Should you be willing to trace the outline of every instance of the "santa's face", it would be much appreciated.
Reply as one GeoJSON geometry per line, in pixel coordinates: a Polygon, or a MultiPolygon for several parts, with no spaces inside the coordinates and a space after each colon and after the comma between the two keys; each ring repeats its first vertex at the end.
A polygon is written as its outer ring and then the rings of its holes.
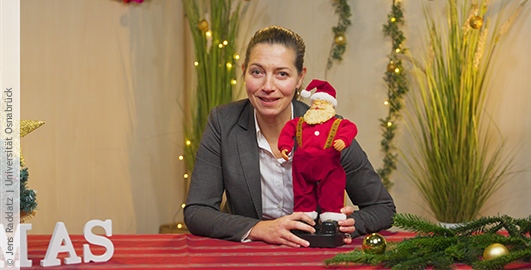
{"type": "Polygon", "coordinates": [[[318,99],[316,99],[312,102],[311,109],[315,110],[320,111],[324,110],[328,108],[332,108],[333,110],[333,106],[331,104],[324,100],[318,99]]]}
{"type": "Polygon", "coordinates": [[[299,74],[295,66],[295,62],[296,54],[294,50],[279,44],[270,44],[264,43],[255,46],[250,53],[247,70],[244,66],[243,68],[247,94],[249,99],[256,111],[258,119],[275,119],[279,121],[287,122],[291,117],[291,102],[295,94],[296,89],[301,86],[306,70],[305,69],[299,74]]]}
{"type": "Polygon", "coordinates": [[[335,115],[335,110],[333,105],[323,100],[317,99],[313,101],[310,109],[306,112],[304,116],[304,120],[306,123],[311,125],[324,123],[330,119],[335,115]]]}

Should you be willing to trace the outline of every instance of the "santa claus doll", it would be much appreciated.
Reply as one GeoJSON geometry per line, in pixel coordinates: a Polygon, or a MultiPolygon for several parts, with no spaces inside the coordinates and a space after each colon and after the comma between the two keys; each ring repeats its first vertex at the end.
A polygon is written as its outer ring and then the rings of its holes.
{"type": "Polygon", "coordinates": [[[311,97],[312,104],[310,109],[306,112],[304,116],[293,119],[286,124],[281,132],[278,143],[278,147],[284,159],[288,160],[292,154],[292,167],[294,202],[294,211],[305,213],[317,221],[317,205],[321,208],[320,220],[323,222],[331,220],[336,221],[346,219],[346,215],[339,211],[344,207],[344,193],[346,182],[346,176],[343,168],[340,163],[341,151],[349,146],[357,133],[357,126],[349,120],[336,118],[335,107],[337,106],[336,91],[327,81],[314,80],[300,94],[304,97],[310,97],[310,90],[318,88],[311,97]],[[296,141],[297,145],[292,153],[296,141]]]}

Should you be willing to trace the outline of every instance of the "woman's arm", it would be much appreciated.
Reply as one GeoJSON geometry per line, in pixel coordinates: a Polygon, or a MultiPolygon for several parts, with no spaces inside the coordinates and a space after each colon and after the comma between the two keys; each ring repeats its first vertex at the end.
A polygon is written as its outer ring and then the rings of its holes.
{"type": "MultiPolygon", "coordinates": [[[[225,176],[223,168],[224,164],[223,159],[233,159],[237,158],[234,154],[228,157],[222,155],[222,145],[225,135],[220,120],[221,117],[227,117],[226,112],[219,112],[218,108],[214,108],[209,115],[207,124],[204,131],[199,148],[196,155],[196,159],[189,190],[186,206],[184,210],[184,218],[187,226],[191,233],[204,236],[235,241],[240,241],[245,234],[259,221],[259,219],[238,215],[221,212],[220,207],[223,194],[225,190],[224,177],[231,178],[230,181],[241,181],[241,185],[244,185],[244,179],[239,179],[240,177],[229,175],[225,176]]],[[[225,121],[224,124],[230,127],[233,123],[225,121]]]]}

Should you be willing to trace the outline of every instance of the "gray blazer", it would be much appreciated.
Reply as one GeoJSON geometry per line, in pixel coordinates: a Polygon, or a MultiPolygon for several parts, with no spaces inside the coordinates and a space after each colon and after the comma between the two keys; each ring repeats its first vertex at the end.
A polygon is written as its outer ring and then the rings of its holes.
{"type": "MultiPolygon", "coordinates": [[[[245,99],[213,108],[209,116],[197,153],[184,215],[185,222],[191,233],[215,238],[239,241],[246,232],[262,219],[262,205],[259,160],[259,152],[254,121],[254,109],[249,100],[245,99]],[[220,212],[220,206],[225,190],[231,213],[220,212]]],[[[393,200],[381,182],[380,178],[371,165],[365,153],[354,138],[350,147],[342,151],[341,163],[347,175],[346,190],[352,202],[361,209],[350,216],[355,219],[356,232],[353,237],[389,228],[396,210],[393,200]]],[[[300,101],[294,101],[294,117],[303,116],[309,107],[300,101]]]]}

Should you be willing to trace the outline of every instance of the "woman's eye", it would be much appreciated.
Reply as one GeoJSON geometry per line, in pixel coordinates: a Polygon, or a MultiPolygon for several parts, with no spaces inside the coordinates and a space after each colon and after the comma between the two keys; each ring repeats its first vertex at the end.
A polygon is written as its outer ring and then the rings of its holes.
{"type": "Polygon", "coordinates": [[[286,77],[290,75],[286,72],[279,72],[279,76],[284,77],[286,77]]]}
{"type": "Polygon", "coordinates": [[[252,69],[250,73],[254,75],[258,75],[261,74],[261,71],[257,69],[253,70],[252,69]]]}

